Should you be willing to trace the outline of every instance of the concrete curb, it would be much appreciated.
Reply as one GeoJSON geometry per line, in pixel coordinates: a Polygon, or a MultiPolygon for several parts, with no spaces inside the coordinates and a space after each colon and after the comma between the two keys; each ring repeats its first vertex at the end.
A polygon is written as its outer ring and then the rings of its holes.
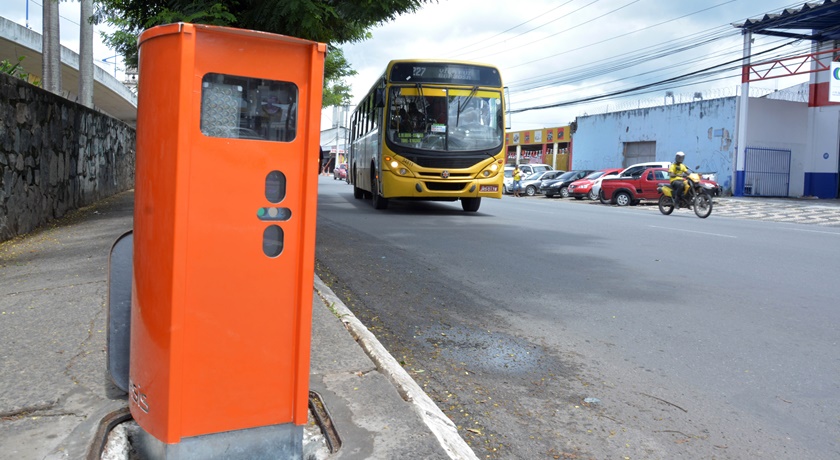
{"type": "Polygon", "coordinates": [[[452,459],[479,459],[459,434],[455,425],[436,405],[431,399],[378,340],[344,304],[326,284],[316,275],[314,281],[315,289],[328,307],[336,314],[380,371],[395,387],[404,400],[408,402],[439,441],[440,445],[452,459]]]}

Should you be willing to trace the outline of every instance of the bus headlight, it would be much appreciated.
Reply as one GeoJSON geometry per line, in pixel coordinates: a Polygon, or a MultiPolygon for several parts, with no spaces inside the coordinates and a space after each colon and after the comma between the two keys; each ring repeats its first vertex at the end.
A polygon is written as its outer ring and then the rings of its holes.
{"type": "Polygon", "coordinates": [[[492,164],[490,168],[492,172],[497,172],[499,167],[498,164],[494,163],[495,164],[492,164]]]}
{"type": "Polygon", "coordinates": [[[484,170],[483,172],[483,176],[485,177],[489,177],[491,175],[491,171],[489,170],[484,170]]]}
{"type": "Polygon", "coordinates": [[[399,163],[395,160],[391,162],[390,165],[392,169],[397,169],[399,167],[399,163]]]}
{"type": "Polygon", "coordinates": [[[400,168],[398,172],[399,172],[400,175],[404,175],[407,174],[407,169],[405,168],[400,168]]]}

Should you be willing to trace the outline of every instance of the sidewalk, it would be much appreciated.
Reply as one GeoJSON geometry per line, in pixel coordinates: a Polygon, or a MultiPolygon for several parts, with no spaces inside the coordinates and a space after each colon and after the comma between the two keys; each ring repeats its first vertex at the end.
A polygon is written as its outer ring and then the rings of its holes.
{"type": "MultiPolygon", "coordinates": [[[[98,459],[109,428],[105,423],[126,412],[126,396],[110,382],[106,368],[106,346],[108,251],[116,238],[133,227],[133,192],[123,193],[76,212],[28,235],[0,244],[0,392],[0,460],[59,459],[98,459]]],[[[341,443],[336,452],[318,458],[341,459],[472,459],[477,457],[458,434],[455,426],[324,283],[316,277],[313,307],[310,390],[318,394],[341,443]]]]}

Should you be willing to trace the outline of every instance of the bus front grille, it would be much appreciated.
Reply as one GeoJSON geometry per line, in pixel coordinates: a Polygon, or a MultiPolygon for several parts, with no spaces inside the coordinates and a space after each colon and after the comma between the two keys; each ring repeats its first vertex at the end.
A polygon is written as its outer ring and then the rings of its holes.
{"type": "Polygon", "coordinates": [[[468,183],[447,181],[448,182],[424,182],[427,189],[433,191],[459,191],[463,190],[468,183]]]}

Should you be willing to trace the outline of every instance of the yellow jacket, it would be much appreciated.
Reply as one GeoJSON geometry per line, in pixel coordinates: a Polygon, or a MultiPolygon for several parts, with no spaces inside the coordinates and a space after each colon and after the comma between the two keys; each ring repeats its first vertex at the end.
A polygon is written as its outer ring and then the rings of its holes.
{"type": "Polygon", "coordinates": [[[676,163],[672,163],[669,168],[669,175],[670,183],[678,179],[682,179],[682,174],[688,172],[688,168],[682,163],[678,164],[676,163]]]}

